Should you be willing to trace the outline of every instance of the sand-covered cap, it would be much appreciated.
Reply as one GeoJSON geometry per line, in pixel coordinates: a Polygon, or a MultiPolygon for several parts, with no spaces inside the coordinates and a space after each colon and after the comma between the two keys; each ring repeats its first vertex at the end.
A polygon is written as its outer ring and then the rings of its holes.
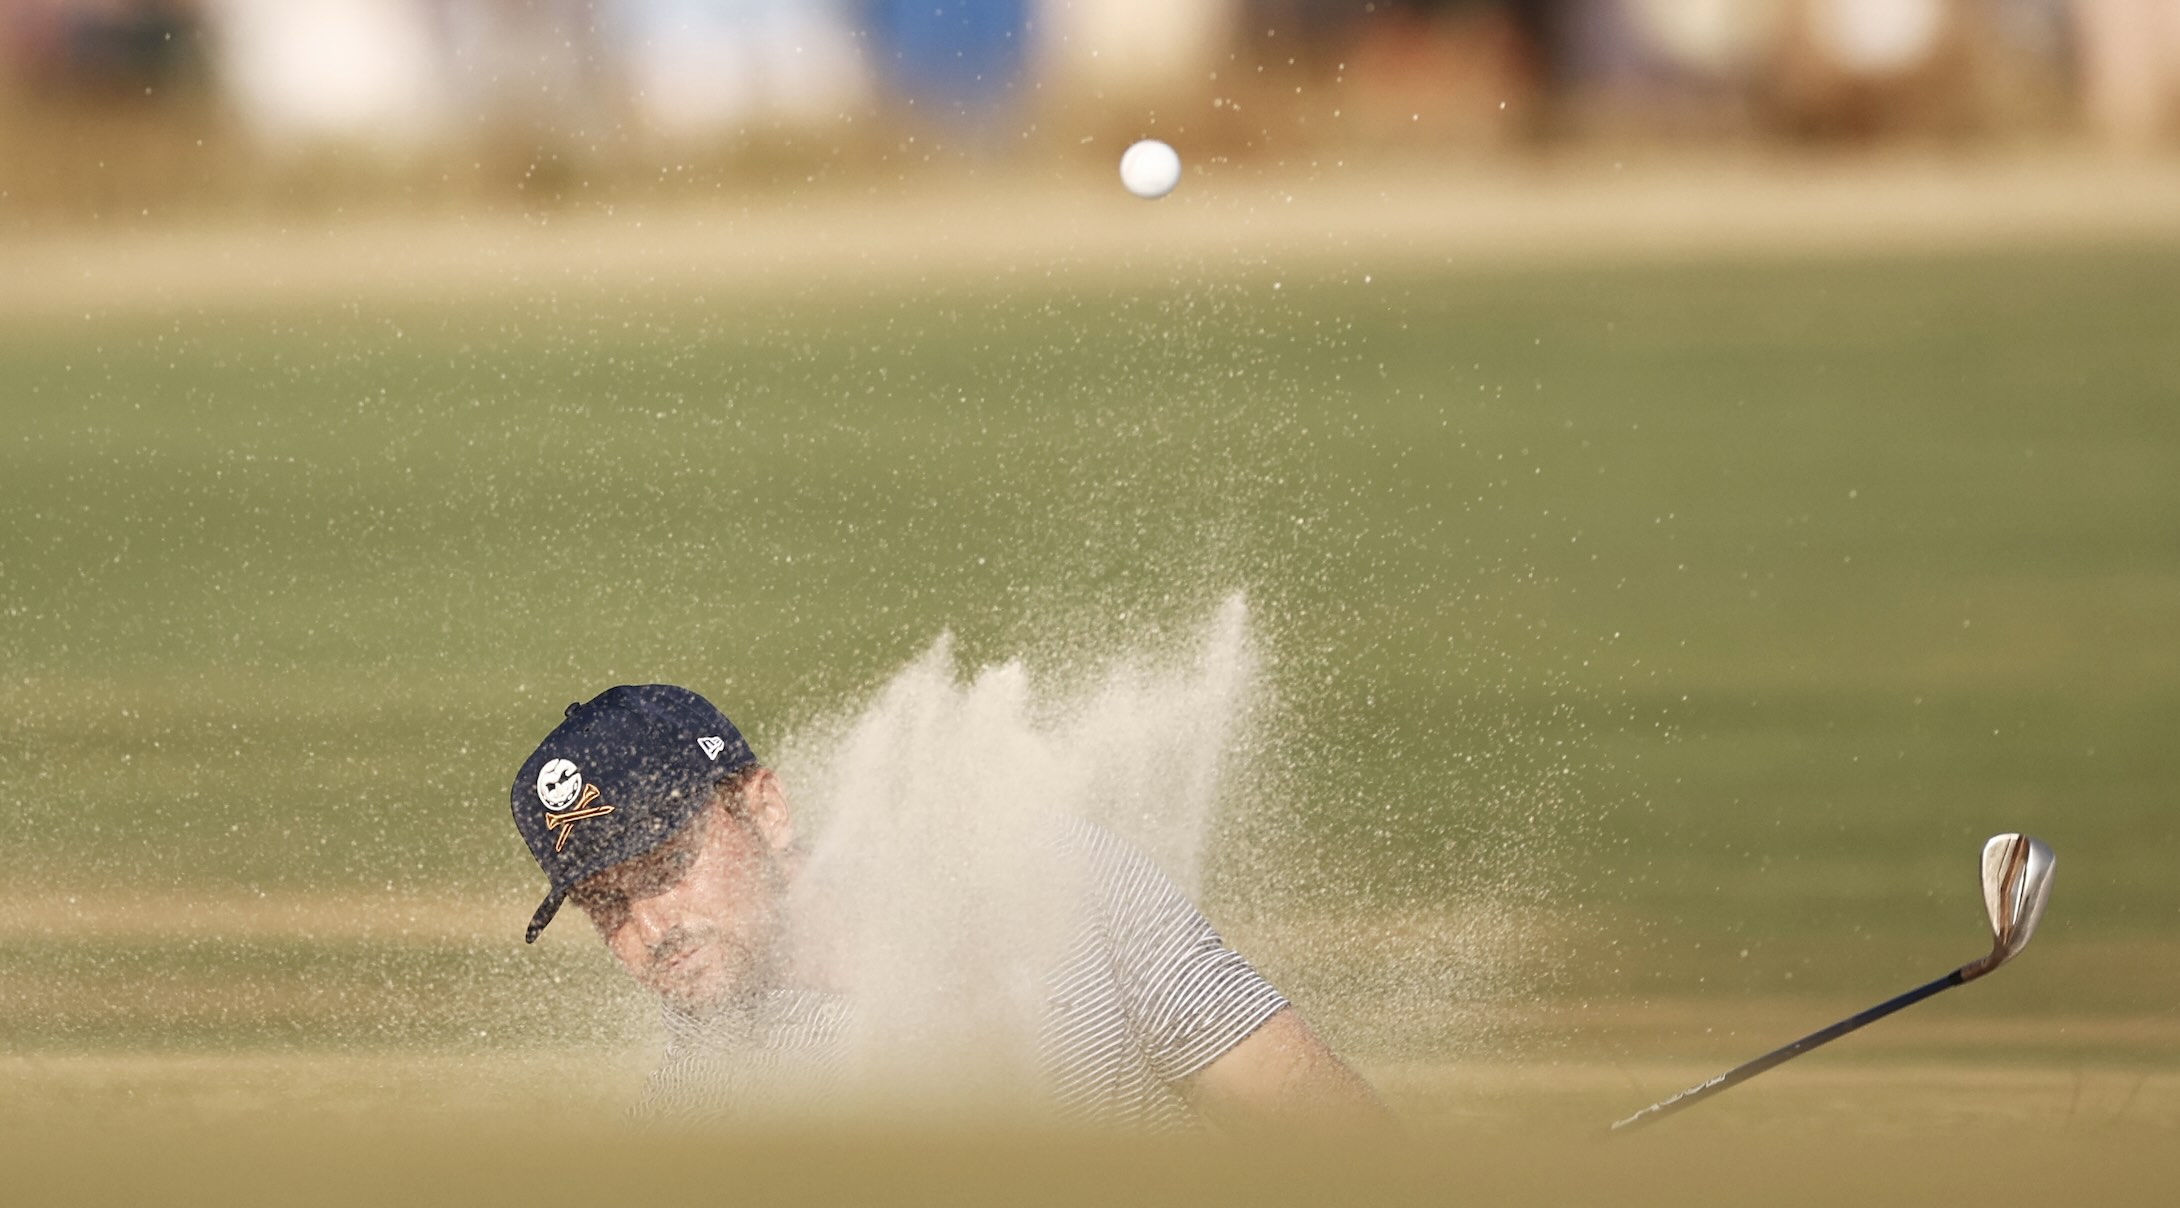
{"type": "Polygon", "coordinates": [[[646,853],[671,836],[705,806],[719,782],[758,761],[735,725],[704,697],[675,685],[654,684],[614,686],[587,702],[569,705],[564,719],[523,763],[510,792],[514,822],[551,885],[527,928],[526,943],[535,941],[575,884],[611,866],[646,853]]]}

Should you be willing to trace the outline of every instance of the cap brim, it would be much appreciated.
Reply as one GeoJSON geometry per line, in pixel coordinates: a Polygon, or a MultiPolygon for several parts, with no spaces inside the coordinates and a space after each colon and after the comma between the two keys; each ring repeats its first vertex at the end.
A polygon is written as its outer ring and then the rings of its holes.
{"type": "Polygon", "coordinates": [[[533,915],[526,932],[526,943],[534,943],[547,925],[552,921],[566,896],[568,891],[564,889],[556,888],[549,892],[533,915]]]}

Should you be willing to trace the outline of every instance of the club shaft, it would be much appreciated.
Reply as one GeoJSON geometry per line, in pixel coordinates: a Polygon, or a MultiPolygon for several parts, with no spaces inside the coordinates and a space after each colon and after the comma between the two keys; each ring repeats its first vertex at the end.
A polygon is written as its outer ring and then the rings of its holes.
{"type": "Polygon", "coordinates": [[[1647,1124],[1757,1075],[1802,1054],[1940,992],[1964,982],[1963,970],[1957,970],[1774,1050],[1612,1124],[1612,1131],[1623,1131],[1647,1124]]]}

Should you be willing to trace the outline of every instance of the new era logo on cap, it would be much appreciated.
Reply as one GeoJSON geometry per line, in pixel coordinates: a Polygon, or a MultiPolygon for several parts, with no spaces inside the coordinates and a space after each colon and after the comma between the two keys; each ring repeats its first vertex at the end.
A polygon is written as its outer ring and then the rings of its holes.
{"type": "Polygon", "coordinates": [[[757,761],[733,723],[700,695],[674,685],[620,685],[570,709],[519,770],[509,798],[516,826],[551,885],[526,934],[533,941],[575,884],[621,861],[637,857],[666,839],[711,800],[717,784],[757,761]]]}

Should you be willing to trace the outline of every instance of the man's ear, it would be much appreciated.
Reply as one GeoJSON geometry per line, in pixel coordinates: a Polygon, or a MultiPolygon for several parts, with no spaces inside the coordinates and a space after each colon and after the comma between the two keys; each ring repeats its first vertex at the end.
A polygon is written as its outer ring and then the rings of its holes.
{"type": "Polygon", "coordinates": [[[794,826],[790,807],[783,786],[770,768],[760,768],[750,776],[741,794],[744,807],[752,824],[775,852],[784,852],[793,844],[794,826]]]}

